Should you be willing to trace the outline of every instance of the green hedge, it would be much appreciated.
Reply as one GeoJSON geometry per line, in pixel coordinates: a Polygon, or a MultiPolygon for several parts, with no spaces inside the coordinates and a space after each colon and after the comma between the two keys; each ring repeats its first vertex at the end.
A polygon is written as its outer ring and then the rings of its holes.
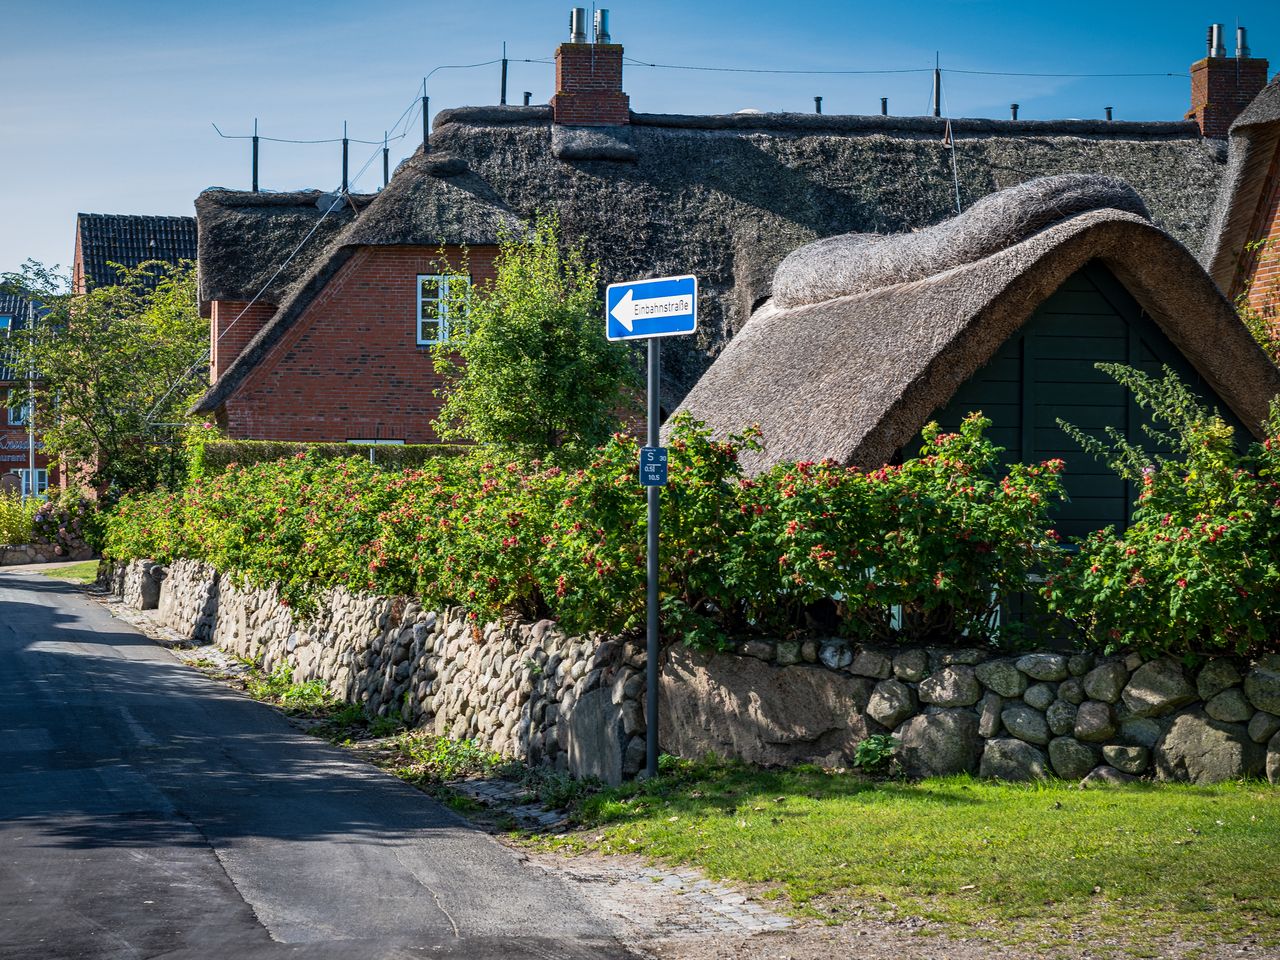
{"type": "Polygon", "coordinates": [[[193,476],[217,476],[232,464],[247,466],[290,458],[302,453],[319,462],[341,460],[357,456],[372,462],[377,466],[397,470],[421,467],[438,458],[464,455],[468,450],[467,446],[438,444],[379,444],[315,443],[288,441],[220,440],[197,445],[192,452],[191,469],[193,476]]]}

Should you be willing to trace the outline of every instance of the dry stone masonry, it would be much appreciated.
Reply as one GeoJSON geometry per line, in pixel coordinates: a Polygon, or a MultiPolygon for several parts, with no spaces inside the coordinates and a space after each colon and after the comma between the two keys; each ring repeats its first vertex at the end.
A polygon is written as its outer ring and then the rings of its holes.
{"type": "MultiPolygon", "coordinates": [[[[893,733],[904,772],[913,777],[965,773],[1011,780],[1057,777],[1111,784],[1143,777],[1204,783],[1260,775],[1280,783],[1280,654],[1249,661],[1214,658],[1193,671],[1170,659],[1110,658],[1054,652],[1007,656],[979,649],[873,647],[832,640],[747,641],[728,651],[706,653],[675,644],[664,651],[660,736],[664,751],[692,758],[711,752],[765,766],[811,763],[847,768],[858,743],[872,734],[893,733]]],[[[296,681],[321,680],[337,696],[383,716],[398,712],[409,722],[480,743],[504,755],[615,783],[640,771],[645,757],[644,652],[639,642],[602,636],[568,637],[553,621],[471,624],[460,610],[427,611],[411,601],[331,589],[307,618],[282,605],[276,590],[247,587],[199,562],[183,560],[166,568],[143,560],[113,570],[111,589],[132,607],[155,610],[164,623],[197,643],[211,643],[272,670],[287,665],[296,681]]]]}

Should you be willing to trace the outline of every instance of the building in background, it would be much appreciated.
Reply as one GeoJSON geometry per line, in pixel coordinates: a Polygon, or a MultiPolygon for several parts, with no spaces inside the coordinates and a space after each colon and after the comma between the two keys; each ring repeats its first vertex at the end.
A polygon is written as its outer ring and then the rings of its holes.
{"type": "Polygon", "coordinates": [[[197,251],[195,218],[186,216],[154,216],[81,213],[77,215],[72,274],[73,293],[84,293],[91,286],[110,286],[117,282],[118,273],[114,265],[132,268],[146,261],[161,261],[171,264],[195,260],[197,251]]]}
{"type": "Polygon", "coordinates": [[[33,421],[30,404],[19,402],[19,398],[27,392],[29,371],[24,369],[15,346],[14,334],[26,328],[34,306],[27,298],[0,290],[0,404],[0,476],[16,476],[17,483],[5,484],[26,493],[42,494],[49,485],[48,461],[38,434],[38,421],[33,421]],[[35,457],[31,456],[34,443],[35,457]]]}

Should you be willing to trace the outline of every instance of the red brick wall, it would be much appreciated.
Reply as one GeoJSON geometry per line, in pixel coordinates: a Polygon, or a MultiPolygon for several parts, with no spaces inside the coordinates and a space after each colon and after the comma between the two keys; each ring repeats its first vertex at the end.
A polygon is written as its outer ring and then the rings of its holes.
{"type": "Polygon", "coordinates": [[[561,44],[556,53],[556,91],[551,100],[555,123],[569,125],[613,125],[629,123],[629,98],[622,90],[623,47],[617,44],[570,44],[561,44]]]}
{"type": "MultiPolygon", "coordinates": [[[[442,272],[439,249],[418,247],[378,247],[361,249],[345,264],[271,352],[229,399],[220,425],[234,438],[322,441],[377,437],[415,443],[434,442],[438,439],[430,426],[442,403],[433,393],[444,384],[433,368],[429,347],[416,345],[417,276],[442,272]]],[[[474,283],[492,281],[497,247],[472,247],[468,252],[468,267],[474,283]]],[[[459,248],[445,248],[445,257],[458,268],[463,262],[459,248]]]]}
{"type": "Polygon", "coordinates": [[[1266,186],[1262,195],[1262,200],[1253,225],[1248,235],[1250,243],[1264,242],[1265,246],[1245,252],[1241,259],[1241,276],[1235,292],[1247,288],[1248,306],[1280,326],[1280,146],[1277,151],[1270,164],[1266,186]]]}
{"type": "MultiPolygon", "coordinates": [[[[16,469],[25,469],[28,465],[28,432],[26,426],[9,426],[8,396],[11,388],[22,390],[26,388],[24,383],[0,382],[0,474],[6,474],[16,469]]],[[[37,442],[36,465],[37,469],[48,469],[48,458],[40,451],[40,439],[38,430],[41,416],[49,414],[47,409],[37,409],[37,442]]],[[[56,485],[57,478],[52,475],[49,480],[56,485]]]]}
{"type": "Polygon", "coordinates": [[[227,369],[248,343],[276,312],[276,305],[257,301],[250,307],[247,302],[233,301],[212,301],[210,311],[210,379],[213,383],[227,369]]]}
{"type": "Polygon", "coordinates": [[[1232,123],[1268,83],[1268,61],[1263,58],[1235,58],[1219,57],[1202,59],[1191,66],[1191,108],[1184,118],[1196,120],[1204,137],[1225,138],[1232,123]]]}

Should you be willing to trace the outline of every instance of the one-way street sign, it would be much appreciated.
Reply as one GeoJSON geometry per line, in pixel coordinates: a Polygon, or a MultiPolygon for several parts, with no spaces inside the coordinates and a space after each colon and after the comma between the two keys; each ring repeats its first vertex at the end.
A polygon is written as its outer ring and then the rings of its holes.
{"type": "Polygon", "coordinates": [[[697,279],[693,275],[613,284],[608,286],[606,293],[606,334],[609,341],[620,341],[692,334],[697,328],[697,279]]]}

